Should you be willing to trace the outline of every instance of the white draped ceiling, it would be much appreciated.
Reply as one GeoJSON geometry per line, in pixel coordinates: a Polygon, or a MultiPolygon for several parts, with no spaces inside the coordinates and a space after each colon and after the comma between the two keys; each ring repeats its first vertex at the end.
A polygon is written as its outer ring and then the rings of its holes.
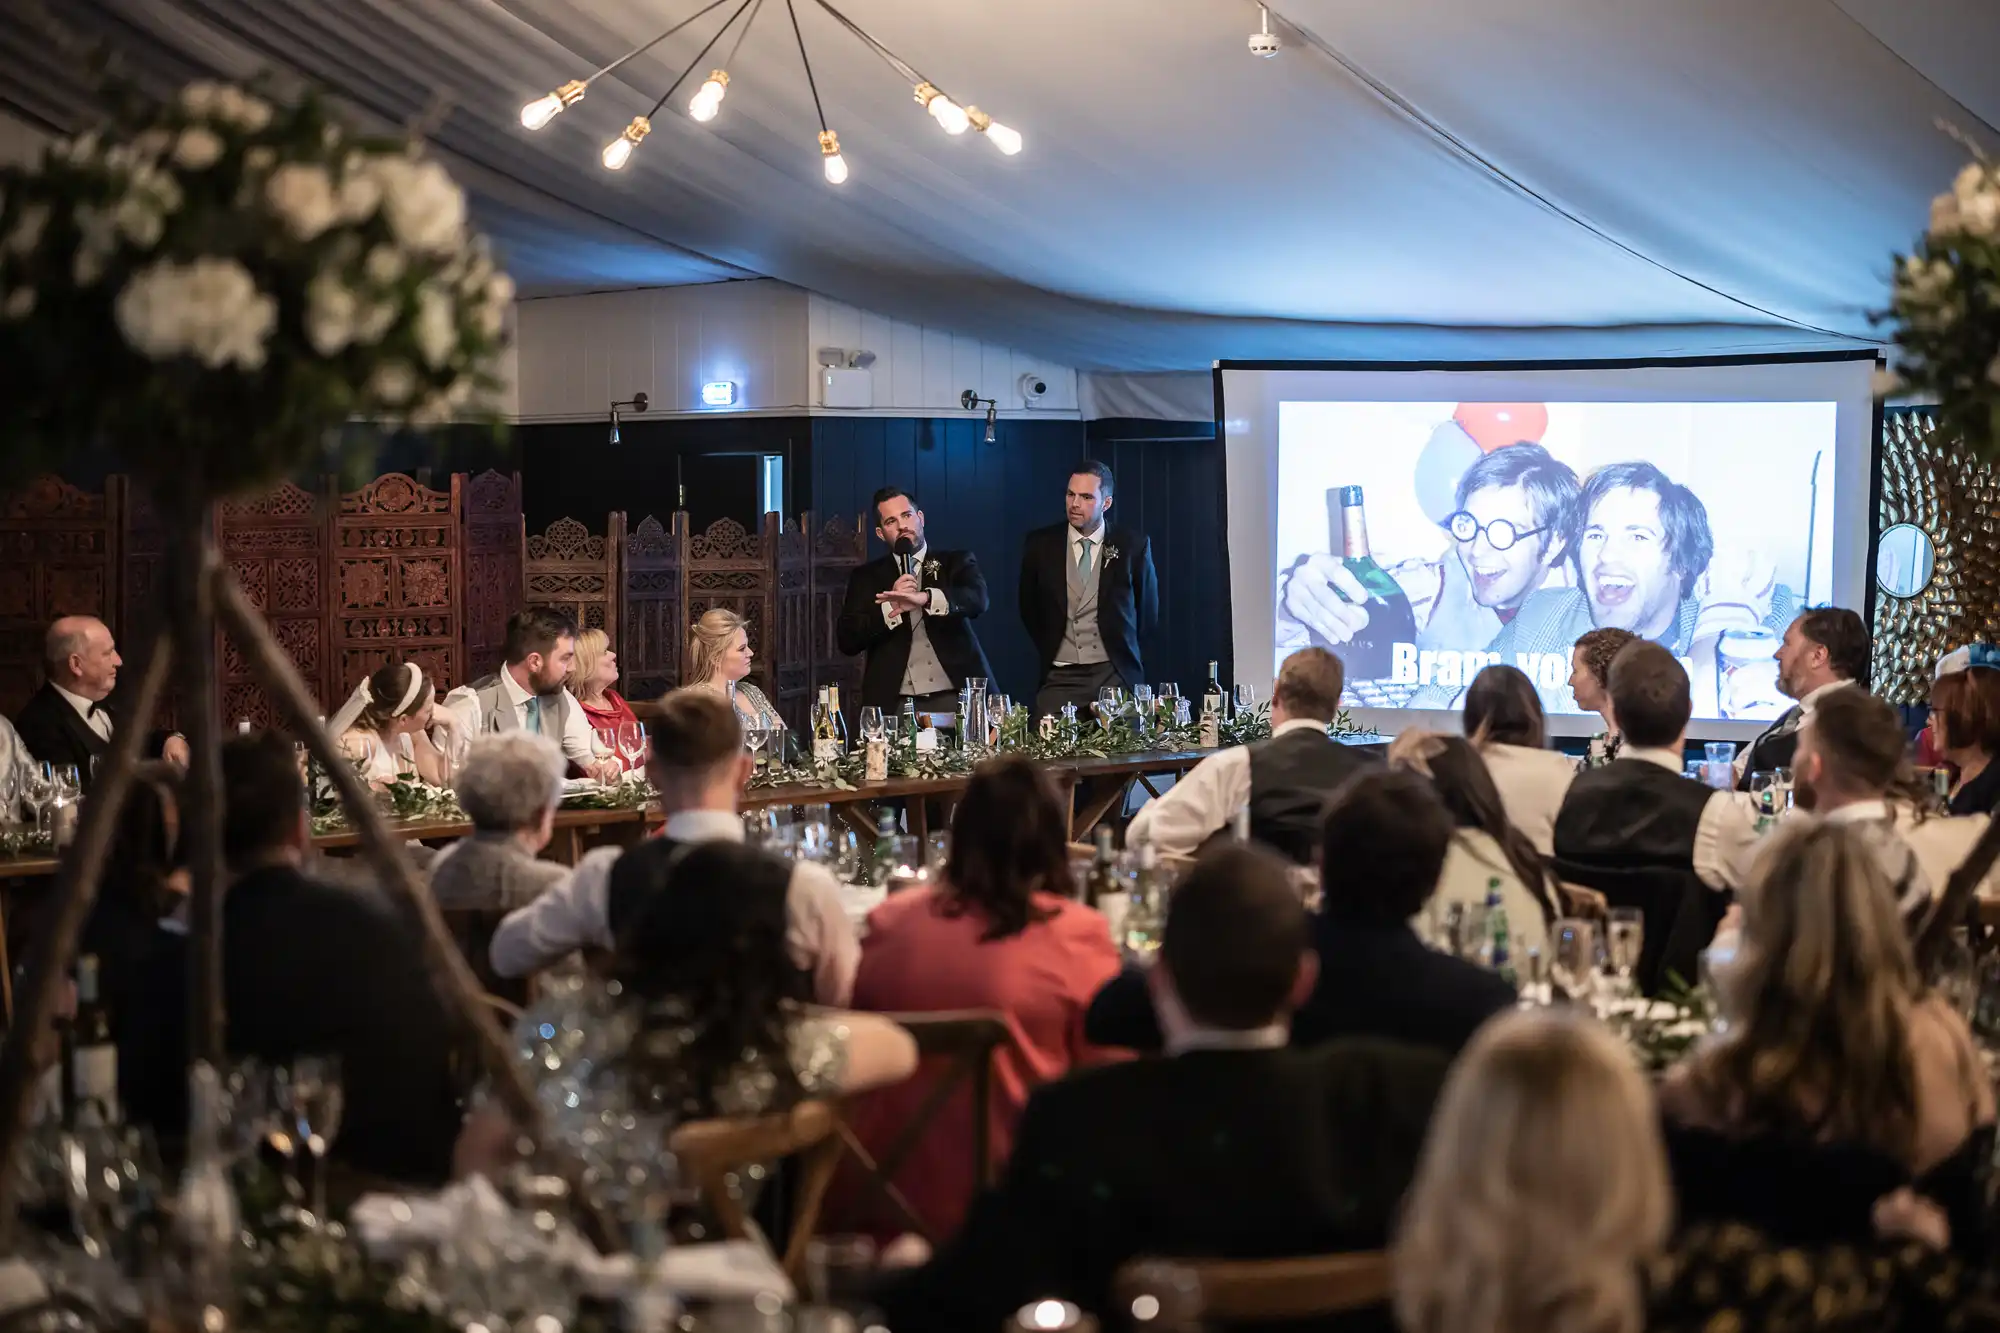
{"type": "Polygon", "coordinates": [[[623,174],[600,168],[598,149],[664,90],[729,7],[625,66],[539,134],[520,128],[521,103],[618,55],[696,9],[699,0],[10,0],[0,17],[0,102],[58,130],[85,118],[88,93],[37,25],[37,11],[115,52],[126,74],[160,85],[198,73],[302,75],[384,121],[445,110],[434,136],[478,194],[481,216],[529,291],[550,292],[772,276],[868,309],[1028,350],[1088,369],[1188,370],[1221,358],[1439,358],[1717,353],[1832,347],[1872,338],[1891,253],[1908,244],[1965,153],[1936,127],[1945,121],[2000,151],[2000,2],[1960,0],[1280,0],[1295,29],[1273,61],[1245,52],[1256,5],[1236,0],[835,0],[932,80],[1021,130],[1027,151],[1009,160],[975,135],[947,139],[911,101],[909,86],[807,0],[797,5],[827,114],[854,172],[843,189],[822,182],[815,118],[782,0],[767,0],[735,60],[722,116],[705,127],[687,120],[683,87],[623,174]]]}

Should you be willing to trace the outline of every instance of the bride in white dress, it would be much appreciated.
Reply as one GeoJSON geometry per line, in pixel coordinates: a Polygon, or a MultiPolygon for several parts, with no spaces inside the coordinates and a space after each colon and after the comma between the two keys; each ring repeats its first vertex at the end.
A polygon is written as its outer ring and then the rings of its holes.
{"type": "Polygon", "coordinates": [[[435,709],[434,688],[420,667],[408,662],[386,665],[363,681],[330,724],[344,753],[359,766],[363,779],[379,789],[399,780],[415,780],[443,788],[451,784],[451,757],[460,747],[456,719],[449,709],[435,709]]]}

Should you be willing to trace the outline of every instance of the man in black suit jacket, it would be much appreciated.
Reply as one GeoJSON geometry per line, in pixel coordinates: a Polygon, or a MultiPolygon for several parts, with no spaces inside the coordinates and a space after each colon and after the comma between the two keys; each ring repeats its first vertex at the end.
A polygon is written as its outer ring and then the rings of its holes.
{"type": "MultiPolygon", "coordinates": [[[[461,1121],[458,1082],[452,1067],[455,1026],[432,982],[412,926],[379,891],[313,881],[301,869],[307,838],[303,787],[290,746],[273,736],[233,737],[223,748],[225,851],[235,878],[223,902],[223,980],[228,1052],[275,1064],[303,1055],[335,1055],[340,1059],[345,1103],[330,1155],[363,1173],[420,1186],[436,1186],[449,1178],[461,1121]]],[[[120,1095],[133,1117],[169,1137],[186,1132],[188,940],[183,929],[159,931],[146,973],[145,996],[120,1035],[120,1095]]]]}
{"type": "Polygon", "coordinates": [[[905,491],[889,485],[875,492],[876,535],[892,552],[852,570],[836,630],[837,646],[847,655],[865,654],[861,704],[895,711],[904,696],[915,696],[919,712],[954,712],[957,692],[969,678],[991,678],[990,667],[970,621],[984,612],[989,598],[985,581],[972,552],[931,550],[926,544],[923,513],[905,491]]]}
{"type": "MultiPolygon", "coordinates": [[[[1295,1045],[1310,1045],[1336,1038],[1374,1037],[1456,1054],[1487,1019],[1516,1005],[1517,994],[1496,972],[1427,947],[1408,924],[1432,896],[1455,830],[1452,819],[1425,778],[1406,770],[1374,769],[1351,777],[1330,800],[1322,820],[1321,857],[1322,906],[1313,924],[1313,945],[1318,958],[1318,984],[1293,1017],[1290,1036],[1295,1045]]],[[[1086,1012],[1086,1038],[1095,1044],[1155,1050],[1163,1039],[1143,972],[1133,968],[1108,982],[1086,1012]]]]}
{"type": "Polygon", "coordinates": [[[1103,1318],[1111,1315],[1111,1284],[1120,1266],[1138,1257],[1267,1258],[1381,1248],[1415,1165],[1447,1063],[1441,1055],[1374,1042],[1335,1043],[1313,1051],[1285,1048],[1287,1015],[1313,986],[1317,969],[1303,911],[1283,860],[1257,847],[1231,846],[1204,856],[1173,894],[1152,987],[1164,1018],[1169,1058],[1102,1066],[1035,1091],[1024,1113],[1004,1178],[975,1203],[961,1231],[931,1262],[877,1292],[888,1326],[902,1333],[994,1329],[1019,1307],[1044,1297],[1070,1300],[1103,1318]]]}
{"type": "Polygon", "coordinates": [[[1035,711],[1039,717],[1059,712],[1065,703],[1074,703],[1086,714],[1104,685],[1128,687],[1145,681],[1140,639],[1154,629],[1158,618],[1158,588],[1147,537],[1129,528],[1109,526],[1104,519],[1114,500],[1112,471],[1102,463],[1091,461],[1078,465],[1068,482],[1065,500],[1067,523],[1031,531],[1024,541],[1018,599],[1020,614],[1039,655],[1041,667],[1035,711]]]}
{"type": "Polygon", "coordinates": [[[1781,692],[1797,701],[1742,751],[1737,762],[1737,791],[1748,791],[1752,774],[1791,766],[1798,745],[1798,727],[1825,692],[1854,684],[1865,689],[1871,650],[1868,632],[1860,616],[1852,610],[1825,606],[1801,613],[1789,626],[1775,655],[1778,665],[1778,686],[1781,692]]]}
{"type": "MultiPolygon", "coordinates": [[[[14,727],[34,760],[59,766],[76,765],[87,793],[92,780],[91,761],[109,749],[118,721],[118,708],[111,698],[122,662],[110,629],[94,616],[80,615],[60,618],[50,625],[44,641],[45,683],[15,717],[14,727]]],[[[176,734],[156,730],[148,739],[146,753],[185,766],[188,756],[186,741],[176,734]]]]}

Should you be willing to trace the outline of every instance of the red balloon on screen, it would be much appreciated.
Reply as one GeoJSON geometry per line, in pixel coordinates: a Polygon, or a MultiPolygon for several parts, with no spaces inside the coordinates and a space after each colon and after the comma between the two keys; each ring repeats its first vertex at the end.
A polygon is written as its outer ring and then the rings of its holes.
{"type": "Polygon", "coordinates": [[[1547,429],[1548,413],[1545,405],[1538,403],[1460,403],[1453,417],[1484,453],[1519,442],[1539,442],[1547,429]]]}

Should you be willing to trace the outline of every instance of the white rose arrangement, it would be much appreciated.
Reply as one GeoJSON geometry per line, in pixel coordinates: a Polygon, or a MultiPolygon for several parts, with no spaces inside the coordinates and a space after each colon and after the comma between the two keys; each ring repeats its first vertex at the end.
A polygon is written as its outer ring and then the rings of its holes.
{"type": "Polygon", "coordinates": [[[0,361],[14,385],[0,440],[8,463],[35,467],[85,442],[109,443],[163,488],[221,494],[271,483],[316,457],[327,434],[357,415],[420,428],[483,414],[477,405],[491,387],[515,288],[468,226],[465,196],[446,170],[409,141],[353,135],[312,96],[288,106],[237,86],[196,82],[167,104],[52,146],[38,164],[0,170],[0,361]]]}
{"type": "Polygon", "coordinates": [[[1894,272],[1892,301],[1886,316],[1896,327],[1897,370],[1877,387],[1885,393],[1901,392],[1937,400],[1941,426],[1982,457],[2000,456],[2000,165],[1980,155],[1959,172],[1950,189],[1933,199],[1928,228],[1913,253],[1899,258],[1894,272]]]}

